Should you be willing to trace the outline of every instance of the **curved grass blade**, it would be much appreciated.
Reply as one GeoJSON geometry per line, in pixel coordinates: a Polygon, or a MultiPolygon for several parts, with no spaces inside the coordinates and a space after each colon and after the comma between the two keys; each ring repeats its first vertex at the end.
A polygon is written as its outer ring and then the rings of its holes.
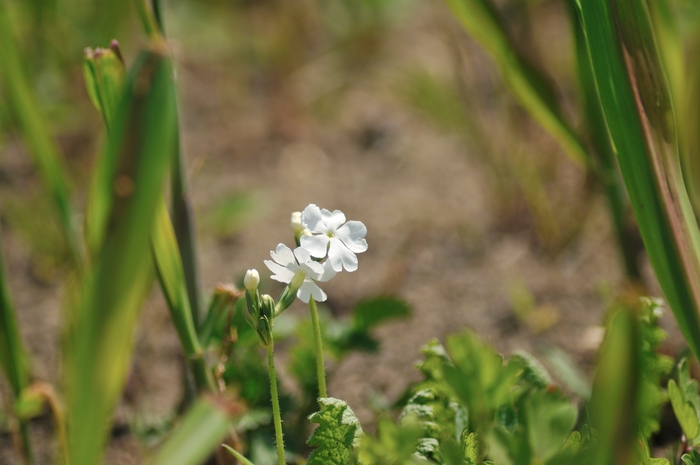
{"type": "Polygon", "coordinates": [[[166,207],[165,202],[161,199],[156,211],[156,219],[152,234],[152,249],[158,277],[162,288],[175,326],[182,345],[193,372],[198,389],[209,389],[213,387],[213,382],[204,358],[204,352],[200,344],[192,317],[183,268],[174,231],[166,207]]]}
{"type": "Polygon", "coordinates": [[[700,300],[700,265],[698,261],[698,229],[680,172],[676,131],[671,101],[656,47],[646,4],[643,0],[577,0],[577,6],[583,26],[599,97],[608,129],[648,255],[666,298],[686,339],[696,355],[700,355],[700,321],[698,313],[700,300]]]}
{"type": "MultiPolygon", "coordinates": [[[[201,317],[202,310],[200,301],[201,289],[197,256],[195,219],[191,201],[186,173],[184,155],[178,132],[175,136],[176,144],[173,155],[174,159],[171,171],[171,188],[172,222],[176,237],[183,268],[192,318],[196,330],[200,331],[202,322],[201,317]]],[[[165,30],[161,4],[160,0],[136,0],[139,14],[144,31],[152,40],[165,43],[165,30]]]]}
{"type": "Polygon", "coordinates": [[[590,158],[571,126],[563,117],[549,79],[520,53],[514,42],[505,29],[491,0],[445,0],[463,26],[488,50],[498,65],[506,83],[520,102],[531,114],[564,148],[569,156],[575,161],[583,165],[589,164],[590,158]]]}
{"type": "Polygon", "coordinates": [[[629,278],[636,280],[641,280],[641,274],[637,260],[641,248],[633,237],[637,235],[636,226],[628,221],[629,201],[616,163],[614,149],[610,140],[603,113],[596,89],[595,81],[586,44],[584,32],[576,14],[574,0],[567,0],[574,34],[576,53],[578,78],[582,96],[584,117],[588,138],[593,149],[593,155],[594,163],[592,168],[604,191],[608,204],[610,214],[626,273],[629,278]]]}
{"type": "MultiPolygon", "coordinates": [[[[27,355],[21,337],[14,307],[11,300],[8,287],[5,278],[5,272],[2,254],[0,251],[0,366],[11,388],[15,400],[20,398],[22,392],[29,385],[30,377],[30,370],[27,355]]],[[[31,453],[28,432],[24,421],[20,421],[20,433],[24,455],[30,461],[31,453]]]]}
{"type": "Polygon", "coordinates": [[[150,463],[152,465],[199,465],[218,447],[229,432],[231,420],[242,412],[242,407],[221,397],[204,397],[197,401],[185,416],[181,424],[168,438],[150,463]]]}
{"type": "Polygon", "coordinates": [[[150,239],[158,204],[162,199],[165,175],[170,162],[176,125],[174,89],[170,62],[161,50],[150,50],[140,56],[127,81],[115,127],[115,136],[109,138],[107,150],[110,163],[106,168],[110,174],[111,200],[102,240],[91,269],[84,278],[74,304],[75,310],[67,338],[65,370],[69,460],[72,465],[93,465],[99,463],[108,434],[112,411],[120,395],[130,362],[133,330],[141,304],[152,284],[153,266],[150,251],[150,239]]]}
{"type": "Polygon", "coordinates": [[[45,187],[52,197],[55,204],[57,219],[69,245],[74,263],[79,268],[82,262],[81,244],[72,219],[71,190],[69,178],[62,161],[60,152],[50,133],[48,120],[41,112],[36,98],[29,84],[31,82],[24,69],[8,13],[7,1],[0,1],[0,77],[13,113],[20,127],[25,141],[45,187]]]}

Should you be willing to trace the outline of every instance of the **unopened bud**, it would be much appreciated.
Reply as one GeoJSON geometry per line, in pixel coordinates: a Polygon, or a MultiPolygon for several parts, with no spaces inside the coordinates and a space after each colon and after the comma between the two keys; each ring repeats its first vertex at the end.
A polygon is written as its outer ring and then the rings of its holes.
{"type": "Polygon", "coordinates": [[[255,328],[258,335],[259,341],[263,347],[268,348],[272,343],[273,339],[272,332],[275,304],[274,300],[270,295],[265,294],[260,297],[260,314],[258,320],[257,318],[255,328]]]}
{"type": "Polygon", "coordinates": [[[305,228],[301,220],[301,212],[292,212],[291,217],[290,226],[296,235],[300,234],[305,228]]]}
{"type": "Polygon", "coordinates": [[[244,280],[244,286],[247,290],[251,292],[257,289],[259,285],[260,279],[259,272],[255,269],[249,269],[246,273],[244,280]]]}

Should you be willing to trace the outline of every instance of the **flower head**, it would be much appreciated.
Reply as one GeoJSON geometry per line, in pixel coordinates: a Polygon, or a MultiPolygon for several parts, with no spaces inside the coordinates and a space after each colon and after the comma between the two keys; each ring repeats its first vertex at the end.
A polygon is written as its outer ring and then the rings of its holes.
{"type": "Polygon", "coordinates": [[[300,247],[293,251],[285,245],[280,243],[275,250],[270,252],[273,260],[264,260],[265,265],[273,272],[271,279],[289,284],[292,289],[296,288],[296,296],[307,304],[312,296],[317,301],[326,301],[327,295],[316,285],[315,281],[323,282],[327,281],[337,273],[323,264],[313,261],[308,251],[300,247]]]}
{"type": "Polygon", "coordinates": [[[365,225],[359,221],[346,221],[345,215],[339,210],[332,211],[321,209],[313,203],[304,209],[301,215],[301,223],[313,234],[309,236],[303,235],[300,239],[301,247],[308,251],[310,255],[316,258],[322,258],[327,256],[333,270],[339,272],[344,269],[350,272],[358,269],[358,262],[356,254],[366,251],[368,247],[365,237],[367,233],[365,225]]]}

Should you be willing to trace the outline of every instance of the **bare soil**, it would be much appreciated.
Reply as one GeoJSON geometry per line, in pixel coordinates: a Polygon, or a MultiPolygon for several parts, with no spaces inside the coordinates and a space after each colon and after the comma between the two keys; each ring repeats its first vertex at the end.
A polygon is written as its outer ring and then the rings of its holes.
{"type": "MultiPolygon", "coordinates": [[[[345,82],[327,64],[337,58],[332,51],[310,62],[276,84],[262,83],[262,92],[243,92],[240,76],[223,64],[207,64],[183,44],[176,44],[182,100],[183,141],[189,164],[192,197],[199,223],[199,249],[203,288],[208,294],[218,282],[235,282],[253,266],[267,276],[262,262],[280,241],[290,244],[289,215],[312,202],[367,224],[369,250],[360,256],[359,271],[341,274],[324,286],[332,312],[341,317],[361,298],[388,293],[404,298],[414,310],[410,319],[388,323],[375,331],[382,344],[378,355],[354,354],[333,369],[329,393],[348,402],[362,422],[370,424],[375,416],[370,399],[379,396],[394,401],[418,375],[414,367],[426,342],[470,327],[504,354],[519,349],[535,352],[543,342],[564,349],[586,371],[593,365],[598,339],[594,328],[602,324],[606,305],[625,282],[603,197],[590,188],[584,174],[540,128],[525,115],[518,115],[516,135],[501,102],[508,97],[488,56],[452,22],[441,4],[414,5],[389,28],[381,54],[345,82]],[[555,207],[553,217],[567,228],[569,217],[579,216],[580,228],[552,250],[543,240],[517,186],[507,200],[494,187],[495,171],[473,139],[437,127],[432,120],[410,108],[396,91],[396,82],[406,70],[417,66],[444,78],[463,71],[473,106],[466,111],[482,115],[484,138],[498,154],[515,147],[551,174],[544,182],[555,207]],[[251,203],[239,223],[221,230],[207,222],[217,205],[230,196],[245,194],[251,203]],[[517,314],[513,303],[528,292],[534,300],[528,315],[517,314]],[[465,62],[456,65],[449,37],[457,41],[465,62]],[[525,135],[523,142],[508,144],[504,141],[525,135]],[[318,100],[328,99],[330,108],[319,108],[318,100]],[[325,98],[324,83],[334,89],[325,98]]],[[[116,425],[125,425],[134,411],[143,417],[162,418],[175,408],[181,396],[182,354],[159,290],[155,288],[143,311],[135,340],[134,365],[123,402],[116,413],[116,425]]],[[[62,276],[38,279],[32,250],[16,232],[5,227],[3,245],[9,282],[36,377],[56,384],[60,371],[59,346],[62,276]]],[[[0,152],[0,169],[11,180],[0,185],[3,190],[24,189],[37,184],[30,162],[17,142],[10,142],[0,152]]],[[[126,431],[116,431],[104,462],[111,464],[143,464],[145,448],[126,431]]],[[[51,422],[45,418],[32,426],[33,435],[47,438],[36,463],[51,463],[51,422]]],[[[0,464],[18,464],[8,437],[0,437],[0,464]]],[[[569,42],[566,28],[546,28],[549,43],[569,42]]],[[[549,58],[565,62],[566,46],[549,58]]],[[[670,314],[663,321],[676,334],[670,314]]],[[[302,304],[296,304],[289,312],[305,312],[302,304]]],[[[672,346],[682,344],[675,335],[672,346]]],[[[648,281],[655,285],[645,265],[648,281]]]]}

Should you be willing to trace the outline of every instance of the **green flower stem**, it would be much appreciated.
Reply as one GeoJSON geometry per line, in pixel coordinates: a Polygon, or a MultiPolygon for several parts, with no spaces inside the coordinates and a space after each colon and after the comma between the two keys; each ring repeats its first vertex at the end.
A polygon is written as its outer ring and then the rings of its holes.
{"type": "Polygon", "coordinates": [[[323,347],[321,330],[318,315],[316,304],[312,296],[309,301],[309,304],[314,332],[316,359],[317,376],[318,380],[319,396],[323,398],[328,397],[327,393],[325,369],[323,347]]]}
{"type": "Polygon", "coordinates": [[[274,345],[272,342],[266,347],[268,360],[268,367],[270,382],[270,390],[271,394],[273,411],[278,461],[278,465],[286,465],[285,457],[283,437],[281,417],[281,413],[279,403],[279,398],[277,386],[277,380],[274,365],[274,345]]]}

